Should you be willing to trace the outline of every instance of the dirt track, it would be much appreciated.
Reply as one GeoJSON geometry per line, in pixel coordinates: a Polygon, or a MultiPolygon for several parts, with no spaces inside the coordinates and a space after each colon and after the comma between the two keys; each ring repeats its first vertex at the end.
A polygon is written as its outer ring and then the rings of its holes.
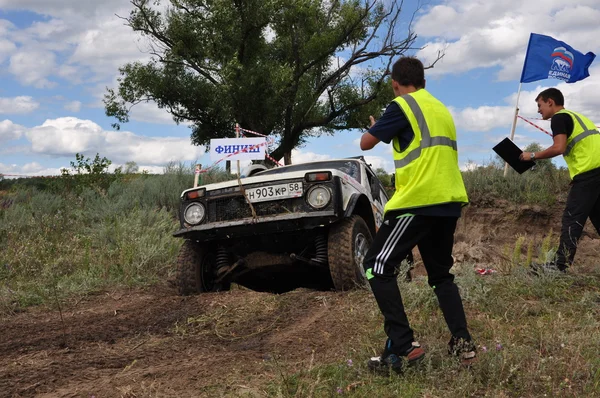
{"type": "Polygon", "coordinates": [[[334,309],[344,307],[342,294],[301,290],[288,293],[275,301],[273,295],[243,290],[181,298],[171,287],[163,286],[146,290],[120,291],[89,297],[84,302],[65,304],[62,321],[58,310],[35,308],[2,320],[0,348],[0,397],[92,397],[189,396],[220,396],[228,391],[233,394],[253,394],[252,375],[260,376],[265,385],[277,357],[283,355],[288,363],[307,363],[313,355],[334,357],[342,336],[347,335],[339,318],[329,316],[334,309]],[[248,377],[249,385],[225,387],[229,374],[239,380],[248,377]]]}
{"type": "MultiPolygon", "coordinates": [[[[355,325],[367,325],[365,311],[354,311],[352,305],[365,309],[374,306],[369,292],[346,293],[320,292],[301,289],[279,296],[240,289],[225,293],[180,297],[172,287],[165,284],[142,290],[121,290],[89,296],[82,300],[62,303],[62,314],[56,309],[37,307],[0,319],[0,397],[106,397],[265,396],[264,386],[279,375],[278,366],[285,366],[286,373],[304,369],[313,361],[343,361],[346,347],[362,343],[352,341],[357,333],[346,326],[350,317],[355,325]],[[347,294],[353,294],[352,300],[347,300],[347,294]]],[[[517,212],[498,206],[494,209],[471,209],[458,227],[455,254],[458,260],[485,266],[497,263],[504,246],[513,247],[517,234],[524,234],[539,242],[550,227],[559,228],[560,213],[528,208],[517,212]]],[[[578,257],[581,262],[598,258],[598,241],[587,236],[582,240],[578,257]]],[[[587,234],[595,235],[588,225],[587,234]]]]}

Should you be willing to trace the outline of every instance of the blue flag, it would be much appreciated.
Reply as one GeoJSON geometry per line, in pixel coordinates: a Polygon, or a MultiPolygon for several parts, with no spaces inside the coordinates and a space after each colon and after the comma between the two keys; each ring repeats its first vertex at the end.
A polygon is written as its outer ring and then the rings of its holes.
{"type": "Polygon", "coordinates": [[[525,83],[551,78],[563,80],[568,83],[573,83],[577,81],[582,80],[589,76],[589,67],[595,58],[594,52],[589,52],[585,55],[563,42],[555,39],[549,36],[531,33],[520,82],[525,83]]]}

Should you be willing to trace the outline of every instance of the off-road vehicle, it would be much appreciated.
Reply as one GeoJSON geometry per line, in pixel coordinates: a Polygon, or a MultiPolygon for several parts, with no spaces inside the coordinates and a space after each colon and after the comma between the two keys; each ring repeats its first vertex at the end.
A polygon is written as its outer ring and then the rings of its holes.
{"type": "Polygon", "coordinates": [[[329,285],[337,290],[346,290],[366,285],[362,261],[383,218],[383,209],[388,197],[378,177],[362,157],[297,164],[265,170],[241,179],[201,186],[186,190],[181,194],[180,215],[180,229],[173,235],[185,239],[177,259],[176,281],[180,294],[228,290],[232,282],[257,290],[285,291],[302,284],[308,287],[329,285]]]}

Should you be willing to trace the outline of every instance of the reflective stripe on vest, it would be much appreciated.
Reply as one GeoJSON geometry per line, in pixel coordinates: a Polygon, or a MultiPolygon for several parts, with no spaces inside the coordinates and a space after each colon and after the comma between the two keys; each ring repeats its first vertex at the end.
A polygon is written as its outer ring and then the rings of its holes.
{"type": "Polygon", "coordinates": [[[412,112],[418,124],[418,126],[421,131],[421,142],[419,146],[415,148],[400,160],[394,160],[395,167],[396,169],[404,167],[413,161],[420,157],[423,148],[426,148],[436,146],[448,146],[452,148],[456,151],[457,149],[457,142],[447,137],[439,136],[431,137],[431,135],[423,113],[420,107],[414,98],[410,95],[401,96],[406,101],[412,112]]]}
{"type": "Polygon", "coordinates": [[[563,155],[567,157],[575,145],[583,139],[591,135],[596,134],[600,134],[599,130],[593,129],[588,129],[587,127],[578,115],[574,113],[565,110],[565,114],[566,113],[573,116],[577,121],[581,127],[584,131],[579,134],[571,140],[571,141],[567,146],[565,151],[563,155]]]}

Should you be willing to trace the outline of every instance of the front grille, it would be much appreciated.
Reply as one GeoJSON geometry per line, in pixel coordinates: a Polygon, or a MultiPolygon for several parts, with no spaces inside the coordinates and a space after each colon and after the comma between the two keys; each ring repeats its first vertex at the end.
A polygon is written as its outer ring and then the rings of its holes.
{"type": "MultiPolygon", "coordinates": [[[[235,220],[252,217],[252,212],[250,206],[242,195],[216,199],[209,201],[209,218],[210,222],[215,222],[235,220]]],[[[303,198],[291,198],[289,199],[283,199],[265,202],[254,203],[253,205],[257,216],[263,216],[287,214],[306,211],[303,198]]]]}

